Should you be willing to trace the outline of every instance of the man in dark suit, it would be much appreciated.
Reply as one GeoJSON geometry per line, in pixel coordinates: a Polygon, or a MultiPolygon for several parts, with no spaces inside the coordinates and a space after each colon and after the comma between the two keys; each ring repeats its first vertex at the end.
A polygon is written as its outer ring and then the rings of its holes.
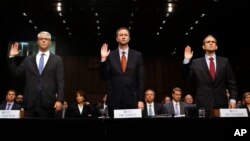
{"type": "Polygon", "coordinates": [[[163,113],[166,114],[177,116],[184,115],[185,113],[185,107],[189,106],[185,103],[181,101],[182,96],[182,92],[181,88],[177,87],[175,87],[174,89],[173,87],[172,94],[172,101],[163,105],[163,113]]]}
{"type": "Polygon", "coordinates": [[[143,99],[144,75],[143,58],[141,53],[130,48],[129,48],[128,44],[130,40],[130,31],[126,28],[122,27],[117,30],[116,35],[116,40],[118,43],[118,48],[110,53],[108,46],[105,42],[101,48],[101,77],[105,80],[107,80],[108,85],[107,102],[109,114],[110,117],[113,117],[113,109],[126,109],[137,108],[144,109],[143,99]]]}
{"type": "Polygon", "coordinates": [[[28,112],[27,116],[32,117],[54,117],[56,112],[60,111],[62,107],[62,101],[64,101],[64,82],[63,65],[62,60],[59,56],[55,55],[48,50],[51,44],[51,33],[43,31],[37,35],[38,39],[37,44],[38,42],[39,52],[35,55],[27,56],[24,61],[18,66],[16,64],[15,57],[20,51],[18,47],[18,43],[14,43],[11,47],[9,57],[9,67],[11,74],[16,75],[25,74],[26,79],[26,83],[24,93],[24,107],[28,112]]]}
{"type": "Polygon", "coordinates": [[[212,35],[208,35],[203,41],[203,46],[202,46],[205,51],[205,56],[201,58],[196,59],[191,62],[191,58],[193,57],[193,52],[191,51],[191,47],[187,46],[185,49],[184,55],[185,57],[183,63],[182,71],[184,78],[193,78],[197,81],[196,96],[197,100],[196,103],[199,108],[205,108],[208,112],[205,113],[210,113],[212,109],[225,108],[236,108],[237,91],[236,82],[233,71],[230,64],[228,59],[220,56],[216,56],[217,45],[217,41],[212,35]],[[227,88],[230,94],[230,102],[228,105],[228,99],[225,93],[227,88]]]}
{"type": "Polygon", "coordinates": [[[15,104],[16,95],[16,91],[12,89],[10,89],[6,94],[6,98],[4,102],[0,105],[0,110],[21,110],[21,105],[20,105],[16,103],[15,104]]]}
{"type": "Polygon", "coordinates": [[[143,117],[149,117],[159,115],[163,114],[162,113],[162,104],[160,103],[155,102],[155,91],[151,89],[147,89],[145,92],[145,107],[142,112],[143,117]]]}

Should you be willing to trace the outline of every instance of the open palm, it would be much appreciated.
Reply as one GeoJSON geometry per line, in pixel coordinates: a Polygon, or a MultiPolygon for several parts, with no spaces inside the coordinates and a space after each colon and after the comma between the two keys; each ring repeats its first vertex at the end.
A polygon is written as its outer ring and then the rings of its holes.
{"type": "Polygon", "coordinates": [[[21,51],[21,49],[20,51],[18,46],[20,45],[16,42],[15,43],[11,45],[10,52],[9,56],[10,54],[10,56],[14,56],[18,55],[21,51]]]}
{"type": "Polygon", "coordinates": [[[185,49],[184,53],[184,57],[187,59],[191,59],[193,56],[193,51],[192,51],[190,46],[187,46],[185,49]]]}
{"type": "Polygon", "coordinates": [[[101,58],[105,58],[105,60],[108,56],[110,52],[110,50],[108,50],[108,46],[105,42],[101,48],[101,58]]]}

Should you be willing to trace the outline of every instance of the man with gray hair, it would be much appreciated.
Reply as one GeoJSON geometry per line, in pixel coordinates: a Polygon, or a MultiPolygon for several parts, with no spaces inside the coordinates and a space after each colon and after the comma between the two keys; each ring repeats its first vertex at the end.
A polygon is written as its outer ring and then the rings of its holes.
{"type": "Polygon", "coordinates": [[[15,57],[20,53],[19,44],[16,42],[12,45],[10,50],[8,63],[11,74],[15,76],[25,74],[26,82],[24,93],[24,107],[27,112],[27,117],[41,117],[46,118],[51,117],[55,117],[55,111],[57,112],[62,109],[62,103],[64,100],[64,76],[62,58],[52,53],[49,49],[51,45],[51,35],[48,31],[43,31],[37,34],[38,40],[37,39],[38,48],[38,52],[36,55],[32,55],[25,58],[23,62],[18,66],[17,66],[15,57]]]}

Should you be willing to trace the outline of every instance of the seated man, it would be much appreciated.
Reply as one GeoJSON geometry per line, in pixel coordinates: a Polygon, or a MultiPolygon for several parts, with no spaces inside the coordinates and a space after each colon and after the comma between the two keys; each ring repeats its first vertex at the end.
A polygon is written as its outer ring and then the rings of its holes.
{"type": "Polygon", "coordinates": [[[185,114],[185,109],[183,108],[187,107],[187,104],[181,101],[182,94],[182,90],[180,88],[176,87],[174,89],[173,87],[172,94],[172,101],[168,103],[163,105],[163,110],[164,114],[168,114],[176,116],[183,115],[185,114]]]}
{"type": "Polygon", "coordinates": [[[16,91],[12,89],[11,89],[7,91],[6,95],[6,99],[0,106],[0,110],[21,110],[21,106],[19,104],[15,103],[16,95],[16,91]]]}
{"type": "Polygon", "coordinates": [[[148,117],[158,115],[162,113],[162,105],[163,104],[154,102],[155,96],[155,92],[151,89],[149,89],[145,91],[145,107],[142,112],[142,116],[144,117],[148,117]]]}

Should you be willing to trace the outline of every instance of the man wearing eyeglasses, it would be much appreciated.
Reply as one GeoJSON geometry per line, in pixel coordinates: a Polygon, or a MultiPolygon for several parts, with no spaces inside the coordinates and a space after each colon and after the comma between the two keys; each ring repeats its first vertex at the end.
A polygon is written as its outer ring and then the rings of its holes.
{"type": "Polygon", "coordinates": [[[15,57],[20,53],[19,46],[17,42],[12,45],[10,50],[9,57],[9,61],[8,61],[10,72],[15,76],[25,74],[26,82],[24,93],[24,107],[27,112],[27,117],[38,117],[47,118],[55,116],[55,112],[59,112],[62,108],[62,101],[64,101],[64,80],[63,65],[61,57],[58,56],[49,51],[51,44],[51,35],[48,31],[43,31],[37,34],[38,39],[37,42],[39,51],[36,55],[32,55],[25,58],[23,62],[18,66],[17,66],[15,57]]]}

